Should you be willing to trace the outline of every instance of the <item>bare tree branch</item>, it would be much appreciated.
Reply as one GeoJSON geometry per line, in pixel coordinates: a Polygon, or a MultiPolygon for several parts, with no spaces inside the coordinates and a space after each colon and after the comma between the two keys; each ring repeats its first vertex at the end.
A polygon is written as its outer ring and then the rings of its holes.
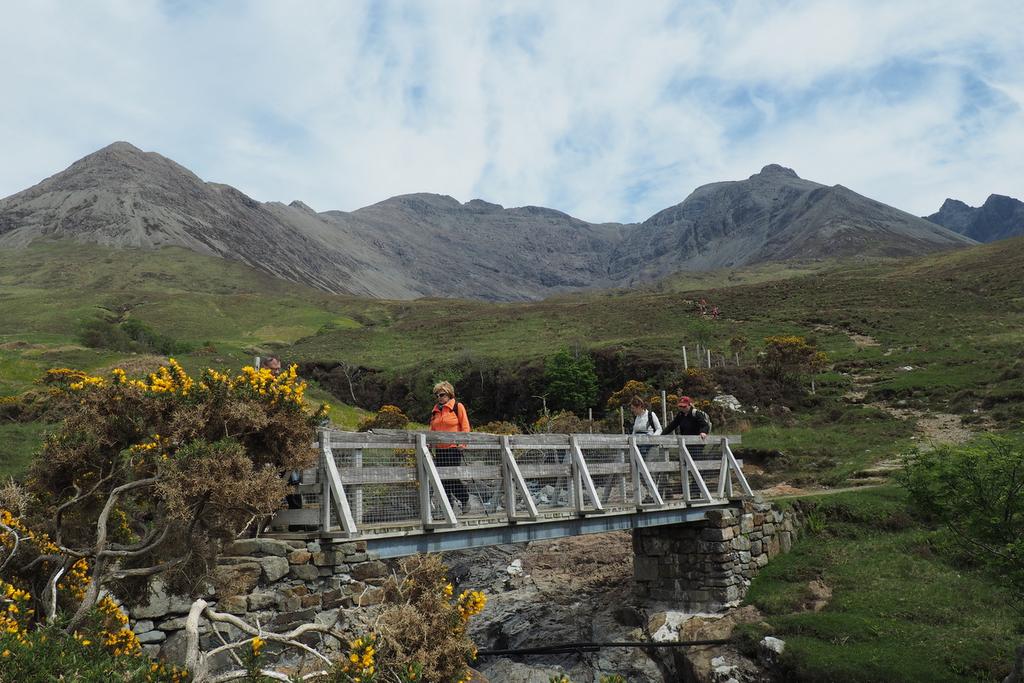
{"type": "Polygon", "coordinates": [[[66,567],[60,566],[51,576],[47,584],[46,590],[44,594],[44,609],[46,612],[46,622],[52,621],[57,612],[57,584],[60,578],[64,574],[66,567]],[[45,601],[45,594],[49,594],[49,602],[45,601]]]}
{"type": "Polygon", "coordinates": [[[62,546],[62,537],[63,533],[62,520],[64,511],[70,507],[83,501],[90,497],[104,484],[112,479],[115,469],[109,474],[101,478],[87,493],[83,494],[77,484],[72,484],[75,491],[75,497],[63,503],[56,509],[55,516],[55,543],[62,546]]]}
{"type": "Polygon", "coordinates": [[[132,577],[140,577],[151,576],[170,569],[183,563],[189,558],[186,556],[148,567],[124,569],[118,569],[110,571],[107,579],[116,580],[132,577]]]}
{"type": "Polygon", "coordinates": [[[0,529],[1,529],[12,537],[13,537],[13,547],[2,564],[0,564],[0,571],[2,571],[13,558],[16,555],[20,541],[20,537],[14,529],[3,524],[0,524],[0,529]]]}
{"type": "Polygon", "coordinates": [[[96,557],[107,557],[128,558],[140,556],[150,552],[161,544],[167,537],[170,529],[170,525],[165,525],[159,536],[149,544],[135,549],[127,550],[116,550],[110,549],[101,551],[96,557]]]}
{"type": "Polygon", "coordinates": [[[97,538],[95,546],[95,552],[98,557],[101,552],[106,549],[107,537],[107,525],[109,517],[117,500],[122,493],[133,490],[153,485],[159,481],[159,477],[151,477],[149,478],[136,480],[114,488],[109,494],[106,502],[97,522],[97,538]]]}
{"type": "MultiPolygon", "coordinates": [[[[267,632],[257,626],[253,626],[238,617],[213,610],[204,599],[198,599],[193,604],[185,621],[186,643],[185,666],[193,675],[194,683],[218,683],[244,678],[248,672],[242,668],[211,676],[208,671],[209,661],[220,653],[227,652],[235,656],[233,650],[251,645],[252,638],[258,637],[269,642],[275,642],[307,652],[321,661],[329,668],[332,664],[330,659],[316,650],[296,640],[305,633],[316,632],[332,637],[342,642],[344,636],[330,627],[312,623],[303,624],[286,633],[267,632]],[[217,647],[208,652],[202,652],[199,647],[199,618],[205,618],[212,623],[227,623],[251,637],[217,647]]],[[[260,673],[268,678],[285,681],[291,680],[287,675],[268,669],[261,669],[260,673]]],[[[304,675],[300,680],[308,680],[329,673],[327,669],[304,675]]]]}

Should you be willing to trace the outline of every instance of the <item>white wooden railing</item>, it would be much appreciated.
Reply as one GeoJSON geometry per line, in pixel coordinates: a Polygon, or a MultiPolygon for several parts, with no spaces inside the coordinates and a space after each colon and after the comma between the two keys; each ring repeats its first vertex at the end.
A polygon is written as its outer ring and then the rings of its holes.
{"type": "Polygon", "coordinates": [[[415,432],[394,430],[360,433],[323,429],[318,434],[320,457],[316,468],[305,471],[299,490],[303,496],[303,509],[280,511],[273,522],[276,529],[296,528],[327,535],[355,538],[399,532],[413,533],[461,527],[507,525],[592,515],[629,514],[639,511],[719,504],[733,497],[734,478],[742,496],[753,494],[729,445],[740,441],[738,436],[685,437],[572,434],[497,435],[478,433],[415,432]],[[439,466],[438,447],[457,444],[462,464],[439,466]],[[455,501],[460,484],[465,490],[466,504],[461,510],[455,501]],[[455,495],[446,496],[445,481],[455,495]]]}

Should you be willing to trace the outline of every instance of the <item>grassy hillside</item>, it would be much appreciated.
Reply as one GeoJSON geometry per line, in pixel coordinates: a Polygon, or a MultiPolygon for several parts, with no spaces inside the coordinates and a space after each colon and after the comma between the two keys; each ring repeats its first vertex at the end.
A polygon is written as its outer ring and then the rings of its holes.
{"type": "Polygon", "coordinates": [[[693,275],[677,277],[650,289],[557,297],[538,303],[506,304],[437,300],[381,304],[364,326],[325,331],[295,343],[294,352],[309,359],[342,357],[375,367],[397,367],[422,361],[427,356],[452,360],[465,353],[511,359],[545,356],[564,344],[580,343],[589,348],[620,346],[682,356],[680,346],[705,339],[718,350],[727,348],[728,339],[739,333],[755,341],[767,335],[790,332],[813,335],[838,360],[861,360],[880,369],[928,360],[937,352],[951,362],[959,351],[1009,349],[1024,339],[1024,289],[1016,271],[1024,253],[1024,240],[1013,240],[914,260],[826,267],[811,272],[774,266],[740,274],[693,275]],[[702,297],[721,307],[721,319],[703,322],[694,315],[692,300],[702,297]],[[852,341],[850,333],[872,336],[881,346],[862,348],[852,341]],[[731,280],[753,284],[727,284],[731,280]]]}
{"type": "Polygon", "coordinates": [[[904,493],[897,489],[878,489],[803,500],[804,508],[813,507],[808,526],[811,531],[797,542],[790,553],[776,558],[754,579],[746,600],[764,612],[767,624],[745,627],[753,642],[768,634],[787,641],[782,663],[788,680],[884,683],[891,681],[998,681],[1008,674],[1018,638],[1012,636],[1021,623],[1009,591],[994,577],[978,569],[954,566],[934,549],[936,534],[909,514],[904,493]],[[833,593],[824,608],[815,612],[809,605],[822,589],[812,590],[811,582],[826,586],[833,593]]]}
{"type": "MultiPolygon", "coordinates": [[[[1016,270],[1024,258],[1024,240],[1018,239],[908,261],[771,265],[745,271],[685,274],[641,290],[564,295],[541,302],[510,304],[449,300],[387,301],[340,297],[271,278],[244,266],[172,248],[157,251],[117,250],[63,243],[38,244],[24,250],[0,250],[0,397],[21,393],[48,367],[72,366],[95,370],[122,363],[143,370],[155,359],[82,346],[79,332],[90,319],[137,320],[194,350],[178,356],[187,368],[240,366],[261,350],[279,349],[287,361],[323,362],[326,368],[341,360],[392,377],[420,377],[398,386],[413,412],[425,399],[418,388],[439,372],[458,377],[462,368],[491,372],[534,364],[566,344],[635,361],[635,374],[682,366],[682,346],[701,343],[714,349],[717,363],[737,334],[751,341],[743,363],[752,363],[765,335],[796,334],[812,337],[829,355],[834,369],[817,377],[817,399],[782,419],[753,418],[730,428],[747,430],[745,446],[796,455],[782,466],[792,478],[839,483],[865,465],[910,445],[915,423],[847,400],[852,391],[865,394],[862,401],[957,413],[978,424],[1012,428],[1024,418],[1024,357],[1024,291],[1016,270]],[[695,301],[701,297],[720,307],[720,319],[704,320],[695,313],[695,301]]],[[[8,450],[25,438],[2,438],[8,450]]],[[[358,414],[347,410],[344,423],[354,422],[358,414]]],[[[539,410],[539,401],[530,398],[529,411],[539,410]]]]}
{"type": "MultiPolygon", "coordinates": [[[[207,366],[237,368],[252,361],[253,354],[284,346],[323,327],[344,328],[360,325],[350,316],[373,304],[350,300],[275,279],[245,266],[175,248],[154,251],[106,249],[98,246],[51,242],[20,250],[0,250],[0,397],[17,395],[33,388],[35,380],[51,367],[74,367],[97,372],[119,365],[138,375],[151,370],[167,357],[87,348],[80,343],[80,330],[89,321],[118,317],[143,321],[156,331],[194,347],[194,351],[177,357],[193,373],[207,366]]],[[[0,415],[0,476],[19,471],[38,445],[45,424],[12,422],[0,415]]],[[[363,412],[341,404],[327,393],[315,388],[307,395],[314,401],[328,401],[335,405],[334,418],[339,424],[354,426],[363,412]]]]}

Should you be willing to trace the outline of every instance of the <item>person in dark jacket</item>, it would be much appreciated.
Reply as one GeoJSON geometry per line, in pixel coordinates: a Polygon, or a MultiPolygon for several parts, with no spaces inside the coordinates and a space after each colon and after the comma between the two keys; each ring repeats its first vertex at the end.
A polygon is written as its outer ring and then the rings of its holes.
{"type": "Polygon", "coordinates": [[[705,440],[711,429],[710,420],[706,413],[693,407],[693,400],[688,396],[682,395],[678,400],[677,406],[679,411],[666,427],[662,430],[662,434],[669,434],[675,432],[681,435],[699,436],[705,440]]]}

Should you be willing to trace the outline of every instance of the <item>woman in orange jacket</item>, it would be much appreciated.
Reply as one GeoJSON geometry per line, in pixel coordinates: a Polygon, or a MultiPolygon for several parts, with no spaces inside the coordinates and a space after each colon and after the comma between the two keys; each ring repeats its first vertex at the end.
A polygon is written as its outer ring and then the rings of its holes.
{"type": "MultiPolygon", "coordinates": [[[[430,430],[448,432],[470,432],[471,428],[465,406],[456,400],[453,384],[443,380],[434,386],[433,391],[436,401],[430,417],[430,430]]],[[[435,450],[434,460],[437,466],[447,467],[462,465],[462,449],[454,444],[439,444],[435,450]]],[[[450,502],[454,499],[458,501],[464,511],[467,507],[469,494],[464,484],[455,478],[441,481],[450,502]]]]}

